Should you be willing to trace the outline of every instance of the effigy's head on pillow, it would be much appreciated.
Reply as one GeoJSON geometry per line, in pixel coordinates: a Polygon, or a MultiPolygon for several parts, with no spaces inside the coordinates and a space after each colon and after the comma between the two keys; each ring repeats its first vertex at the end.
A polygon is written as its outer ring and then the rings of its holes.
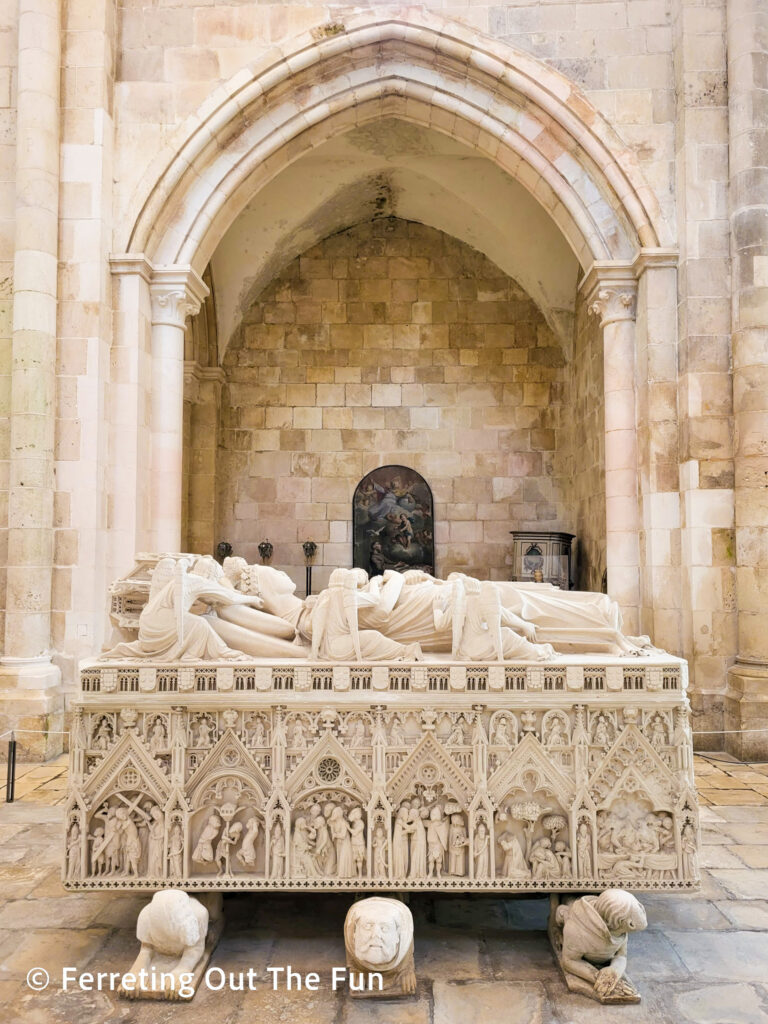
{"type": "Polygon", "coordinates": [[[202,555],[196,557],[193,563],[191,571],[196,575],[200,576],[213,581],[217,581],[225,576],[224,570],[215,559],[212,555],[202,555]]]}
{"type": "Polygon", "coordinates": [[[232,556],[225,559],[223,565],[224,574],[236,588],[267,598],[273,596],[278,598],[287,595],[293,595],[296,589],[296,585],[289,575],[283,571],[267,565],[249,565],[245,559],[239,556],[232,556]]]}
{"type": "Polygon", "coordinates": [[[360,568],[338,568],[333,570],[329,578],[329,588],[334,588],[339,587],[347,589],[359,589],[365,586],[368,582],[368,576],[365,570],[360,568]]]}
{"type": "Polygon", "coordinates": [[[345,920],[344,934],[347,948],[362,967],[372,970],[393,970],[403,962],[411,949],[413,940],[413,921],[411,913],[407,906],[398,900],[382,897],[373,897],[356,902],[350,909],[345,920]]]}

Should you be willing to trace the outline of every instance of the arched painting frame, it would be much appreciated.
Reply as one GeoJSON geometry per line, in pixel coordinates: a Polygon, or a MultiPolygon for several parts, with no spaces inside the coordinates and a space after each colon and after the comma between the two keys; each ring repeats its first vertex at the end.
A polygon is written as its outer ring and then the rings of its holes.
{"type": "Polygon", "coordinates": [[[435,570],[434,545],[434,508],[432,490],[422,476],[413,469],[399,465],[386,465],[373,470],[361,479],[354,492],[352,513],[353,531],[353,565],[366,570],[370,576],[381,575],[387,568],[402,571],[409,569],[420,569],[434,576],[435,570]]]}

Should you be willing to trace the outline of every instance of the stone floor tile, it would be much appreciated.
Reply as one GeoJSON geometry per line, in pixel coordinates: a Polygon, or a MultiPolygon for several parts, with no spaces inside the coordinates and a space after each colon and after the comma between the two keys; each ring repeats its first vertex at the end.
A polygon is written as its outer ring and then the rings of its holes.
{"type": "Polygon", "coordinates": [[[513,981],[544,980],[556,967],[551,948],[545,932],[539,930],[527,932],[522,931],[489,933],[485,938],[483,944],[483,953],[493,978],[499,981],[513,981]]]}
{"type": "Polygon", "coordinates": [[[433,1024],[489,1024],[496,1022],[507,1024],[542,1024],[545,1020],[545,988],[540,982],[478,982],[436,982],[433,987],[434,1010],[433,1015],[433,1024]]]}
{"type": "Polygon", "coordinates": [[[717,883],[723,887],[729,895],[737,899],[768,899],[768,870],[752,869],[746,868],[742,870],[728,869],[714,869],[711,873],[717,883]]]}
{"type": "Polygon", "coordinates": [[[0,844],[4,843],[12,838],[20,832],[24,830],[26,827],[23,823],[11,824],[4,824],[0,824],[0,844]]]}
{"type": "Polygon", "coordinates": [[[717,812],[725,821],[737,823],[746,823],[753,827],[760,825],[764,825],[768,826],[768,806],[730,806],[725,804],[718,805],[717,812]]]}
{"type": "Polygon", "coordinates": [[[748,900],[741,901],[733,899],[716,903],[715,906],[726,916],[733,926],[739,929],[768,930],[768,901],[748,900]]]}
{"type": "Polygon", "coordinates": [[[748,845],[768,845],[768,824],[760,822],[751,825],[743,822],[724,821],[719,827],[722,835],[727,836],[732,843],[748,845]]]}
{"type": "MultiPolygon", "coordinates": [[[[740,845],[729,846],[728,850],[732,851],[743,863],[752,868],[763,869],[768,869],[768,844],[756,845],[738,844],[740,845]]],[[[728,867],[731,865],[722,864],[724,865],[709,865],[707,866],[728,867]]]]}
{"type": "Polygon", "coordinates": [[[414,942],[416,971],[418,979],[433,980],[454,980],[477,979],[482,977],[480,958],[480,937],[476,930],[459,933],[445,929],[422,927],[416,929],[414,942]]]}
{"type": "Polygon", "coordinates": [[[108,933],[108,929],[96,928],[79,930],[63,929],[34,930],[34,923],[30,921],[30,930],[20,934],[11,953],[3,958],[3,970],[6,976],[23,978],[32,967],[44,967],[53,979],[60,978],[62,966],[75,966],[82,970],[103,945],[108,933]]]}
{"type": "Polygon", "coordinates": [[[8,1024],[99,1024],[129,1020],[130,1004],[119,1002],[106,992],[88,992],[74,991],[65,993],[51,988],[39,993],[29,991],[26,987],[22,987],[14,1000],[7,1009],[8,1015],[5,1019],[8,1024]]]}
{"type": "MultiPolygon", "coordinates": [[[[288,992],[282,989],[274,991],[269,986],[262,986],[251,992],[246,992],[242,1001],[241,1015],[236,1019],[243,1024],[268,1023],[281,1024],[335,1024],[338,1018],[342,1002],[346,1000],[342,991],[332,992],[326,987],[315,992],[295,991],[288,992]]],[[[211,1019],[200,1016],[200,1024],[211,1024],[211,1019]]],[[[218,1015],[214,1005],[214,1012],[218,1023],[218,1015]]],[[[422,1024],[416,1019],[413,1024],[422,1024]]],[[[395,1024],[400,1024],[395,1017],[395,1024]]],[[[406,1024],[407,1017],[402,1023],[406,1024]]]]}
{"type": "MultiPolygon", "coordinates": [[[[672,898],[693,901],[702,900],[714,900],[727,898],[728,893],[714,876],[712,871],[708,869],[701,870],[701,882],[698,890],[690,893],[674,893],[672,898]]],[[[636,894],[641,902],[646,894],[639,892],[636,894]]]]}
{"type": "Polygon", "coordinates": [[[12,847],[7,844],[3,844],[0,848],[0,866],[18,863],[28,859],[28,850],[23,847],[12,847]]]}
{"type": "Polygon", "coordinates": [[[694,932],[670,931],[665,934],[685,965],[695,977],[703,981],[736,981],[755,982],[765,976],[766,963],[768,963],[768,935],[752,931],[717,932],[711,933],[703,931],[694,932]]]}
{"type": "Polygon", "coordinates": [[[703,985],[694,990],[675,995],[675,1006],[682,1019],[700,1024],[768,1024],[768,1012],[765,1004],[753,987],[747,984],[703,985]]]}
{"type": "Polygon", "coordinates": [[[0,912],[0,929],[23,930],[33,927],[37,929],[52,928],[69,928],[74,929],[87,928],[102,905],[104,899],[98,894],[72,893],[58,899],[23,899],[10,901],[0,912]]]}
{"type": "MultiPolygon", "coordinates": [[[[707,868],[733,868],[738,869],[744,867],[746,863],[745,859],[740,857],[741,851],[748,848],[739,845],[729,846],[721,844],[703,846],[699,860],[701,866],[707,868]]],[[[768,847],[765,847],[766,853],[768,853],[768,847]]]]}
{"type": "MultiPolygon", "coordinates": [[[[641,1003],[618,1006],[601,1005],[582,996],[571,994],[561,980],[559,988],[547,982],[550,1004],[558,1024],[681,1024],[679,1015],[673,1007],[673,991],[669,982],[655,985],[645,982],[639,986],[642,998],[641,1003]]],[[[498,1024],[503,1024],[503,1020],[499,1017],[498,1024]]],[[[634,979],[631,971],[629,977],[634,979]]]]}
{"type": "Polygon", "coordinates": [[[700,898],[694,900],[675,897],[664,894],[637,894],[645,907],[650,931],[672,928],[679,930],[697,929],[718,930],[728,929],[732,924],[721,909],[724,904],[716,904],[700,898]]]}
{"type": "Polygon", "coordinates": [[[344,999],[341,1021],[345,1024],[431,1024],[430,1005],[427,998],[418,998],[405,1000],[344,999]]]}
{"type": "Polygon", "coordinates": [[[38,889],[47,875],[49,869],[37,867],[34,863],[22,861],[20,863],[12,864],[5,863],[0,866],[1,891],[6,900],[21,899],[38,889]]]}
{"type": "Polygon", "coordinates": [[[765,803],[765,797],[758,793],[747,789],[732,790],[728,789],[714,789],[701,787],[698,794],[719,806],[735,805],[744,809],[748,806],[755,805],[761,805],[765,803]]]}
{"type": "Polygon", "coordinates": [[[57,807],[49,807],[33,806],[21,801],[0,805],[0,820],[3,824],[22,823],[35,826],[46,823],[63,822],[63,808],[57,807]]]}
{"type": "Polygon", "coordinates": [[[725,789],[736,790],[749,788],[748,786],[740,777],[723,773],[716,775],[710,775],[705,777],[700,784],[702,789],[725,789]]]}
{"type": "MultiPolygon", "coordinates": [[[[645,931],[630,936],[629,943],[628,973],[636,984],[647,980],[658,981],[686,979],[688,971],[686,967],[667,938],[667,934],[659,931],[645,931]]],[[[692,932],[688,934],[702,934],[692,932]]],[[[718,935],[725,934],[718,931],[718,935]]]]}
{"type": "Polygon", "coordinates": [[[728,771],[729,775],[748,785],[754,783],[764,785],[768,784],[768,773],[764,772],[758,772],[748,767],[743,767],[739,766],[728,771]]]}
{"type": "Polygon", "coordinates": [[[278,938],[275,942],[271,952],[269,966],[283,966],[290,964],[295,970],[323,972],[329,975],[333,967],[345,965],[345,954],[343,936],[341,929],[335,938],[322,937],[278,938]]]}

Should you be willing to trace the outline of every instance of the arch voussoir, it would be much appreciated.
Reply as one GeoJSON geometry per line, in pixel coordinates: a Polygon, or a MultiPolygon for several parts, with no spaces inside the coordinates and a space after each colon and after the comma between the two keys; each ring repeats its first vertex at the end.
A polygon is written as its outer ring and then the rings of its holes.
{"type": "Polygon", "coordinates": [[[144,185],[146,197],[131,233],[128,251],[142,252],[158,263],[204,265],[226,229],[256,189],[306,151],[354,125],[393,115],[458,138],[516,177],[553,216],[585,270],[596,260],[632,258],[642,246],[658,246],[663,228],[653,193],[637,175],[632,158],[601,116],[563,76],[525,54],[452,23],[409,11],[408,20],[359,18],[350,20],[344,31],[321,39],[305,34],[289,51],[273,51],[202,106],[199,118],[158,176],[144,185]]]}

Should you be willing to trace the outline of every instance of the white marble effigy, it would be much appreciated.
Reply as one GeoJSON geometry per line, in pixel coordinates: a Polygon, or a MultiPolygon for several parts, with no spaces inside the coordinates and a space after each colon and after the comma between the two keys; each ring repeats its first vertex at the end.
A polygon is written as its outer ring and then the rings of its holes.
{"type": "Polygon", "coordinates": [[[69,890],[183,888],[189,891],[272,890],[598,892],[613,886],[642,890],[692,890],[698,886],[699,821],[693,778],[685,661],[654,650],[644,656],[560,655],[549,661],[460,662],[436,653],[416,662],[321,662],[308,658],[160,662],[147,658],[84,661],[72,729],[64,883],[69,890]]]}

